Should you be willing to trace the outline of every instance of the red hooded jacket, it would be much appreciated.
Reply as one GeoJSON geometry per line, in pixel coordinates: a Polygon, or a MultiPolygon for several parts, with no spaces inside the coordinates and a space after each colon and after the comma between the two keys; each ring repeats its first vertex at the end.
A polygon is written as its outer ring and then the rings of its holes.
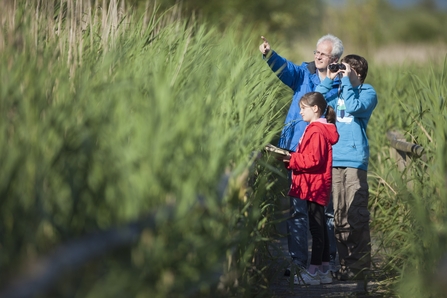
{"type": "Polygon", "coordinates": [[[312,122],[307,126],[299,143],[296,152],[291,153],[290,162],[286,164],[287,168],[292,171],[292,183],[288,195],[294,197],[315,202],[326,207],[329,203],[332,179],[332,146],[340,139],[335,125],[327,122],[325,118],[321,118],[316,121],[312,122]]]}

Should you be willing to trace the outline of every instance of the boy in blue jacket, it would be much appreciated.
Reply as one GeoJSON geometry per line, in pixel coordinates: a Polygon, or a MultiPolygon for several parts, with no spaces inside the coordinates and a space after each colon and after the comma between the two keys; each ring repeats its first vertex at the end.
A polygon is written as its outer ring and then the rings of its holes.
{"type": "Polygon", "coordinates": [[[368,208],[368,199],[369,193],[367,179],[367,174],[369,155],[369,146],[366,132],[369,119],[378,102],[376,92],[372,86],[364,83],[368,70],[368,64],[365,58],[357,55],[347,55],[341,60],[343,67],[333,71],[328,68],[327,76],[315,90],[324,95],[329,105],[335,109],[337,116],[336,126],[340,136],[338,143],[333,146],[332,192],[334,208],[335,236],[337,240],[337,246],[341,268],[336,274],[336,278],[340,280],[363,279],[364,275],[371,265],[371,244],[369,223],[370,215],[368,208]],[[341,75],[341,83],[338,94],[329,94],[333,87],[334,79],[341,75]]]}
{"type": "MultiPolygon", "coordinates": [[[[292,101],[285,120],[278,147],[294,152],[303,133],[307,125],[303,120],[300,114],[299,100],[305,94],[315,90],[316,86],[326,77],[328,65],[338,61],[342,55],[344,48],[341,40],[330,33],[321,37],[316,44],[316,48],[313,53],[315,59],[311,62],[303,62],[300,66],[282,57],[271,49],[270,45],[264,36],[261,36],[263,43],[258,47],[269,66],[277,75],[280,80],[293,91],[292,101]]],[[[289,253],[295,266],[307,268],[308,256],[308,240],[307,242],[308,225],[307,206],[305,201],[290,197],[290,217],[287,221],[288,239],[288,243],[289,253]]],[[[336,77],[333,83],[333,87],[328,92],[328,94],[336,94],[339,81],[336,77]]],[[[290,270],[286,270],[286,275],[290,275],[290,270]]]]}

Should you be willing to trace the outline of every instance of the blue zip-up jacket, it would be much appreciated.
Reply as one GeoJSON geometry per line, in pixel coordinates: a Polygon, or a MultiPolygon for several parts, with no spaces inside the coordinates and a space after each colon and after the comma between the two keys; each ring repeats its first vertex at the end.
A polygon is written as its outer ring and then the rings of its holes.
{"type": "MultiPolygon", "coordinates": [[[[299,99],[305,94],[309,92],[315,91],[316,86],[320,84],[320,80],[314,62],[304,62],[299,66],[291,62],[280,56],[271,49],[272,54],[267,60],[268,64],[282,82],[293,90],[292,102],[285,120],[283,129],[279,140],[278,147],[294,152],[295,152],[299,141],[308,123],[304,122],[300,114],[299,99]]],[[[333,85],[332,90],[328,92],[328,95],[336,94],[338,89],[339,81],[337,78],[333,85]]]]}
{"type": "Polygon", "coordinates": [[[333,147],[333,167],[346,167],[355,168],[367,171],[369,158],[369,146],[366,132],[369,119],[378,102],[376,92],[372,86],[368,84],[363,84],[354,88],[351,83],[348,77],[341,78],[341,88],[340,97],[336,94],[329,95],[328,91],[332,90],[333,81],[329,78],[324,79],[322,83],[316,87],[316,91],[322,93],[325,97],[329,105],[333,107],[337,115],[336,127],[340,137],[338,141],[333,147]]]}

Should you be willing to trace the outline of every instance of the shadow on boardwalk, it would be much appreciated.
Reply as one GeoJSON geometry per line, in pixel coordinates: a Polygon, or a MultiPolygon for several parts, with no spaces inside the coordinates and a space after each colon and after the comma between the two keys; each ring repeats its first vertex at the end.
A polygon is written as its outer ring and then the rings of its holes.
{"type": "MultiPolygon", "coordinates": [[[[378,272],[372,272],[373,277],[366,281],[339,281],[334,279],[332,284],[324,284],[313,286],[306,286],[294,285],[284,273],[285,269],[290,264],[290,257],[288,253],[285,221],[282,221],[277,227],[279,235],[275,242],[270,246],[270,252],[274,258],[269,268],[270,284],[271,297],[277,298],[294,297],[365,297],[373,298],[384,297],[385,293],[379,291],[379,281],[373,276],[378,276],[378,272]]],[[[311,237],[309,243],[309,260],[311,251],[311,237]]],[[[285,205],[285,210],[289,207],[285,205]]]]}

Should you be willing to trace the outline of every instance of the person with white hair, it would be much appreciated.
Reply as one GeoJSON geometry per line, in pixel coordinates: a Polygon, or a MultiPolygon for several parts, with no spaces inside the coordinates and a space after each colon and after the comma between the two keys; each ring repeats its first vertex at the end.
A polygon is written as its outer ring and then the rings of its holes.
{"type": "MultiPolygon", "coordinates": [[[[328,65],[338,62],[344,50],[342,41],[334,35],[328,34],[321,37],[316,44],[316,48],[313,52],[313,61],[309,62],[303,62],[300,66],[282,57],[271,48],[270,44],[264,36],[261,36],[263,42],[259,47],[263,57],[271,69],[283,83],[292,89],[293,93],[291,104],[286,117],[279,141],[278,146],[294,153],[308,123],[304,122],[300,113],[300,107],[298,103],[300,99],[304,94],[314,91],[316,87],[326,78],[327,74],[328,65]]],[[[305,201],[290,197],[290,216],[287,221],[288,241],[288,249],[292,260],[291,265],[300,268],[307,268],[308,264],[308,232],[309,228],[308,219],[307,206],[305,201]]],[[[325,95],[330,96],[337,93],[340,80],[335,77],[330,91],[325,95]]],[[[290,275],[289,267],[284,275],[290,275]]],[[[290,177],[290,170],[289,173],[289,184],[291,184],[290,177]]]]}

